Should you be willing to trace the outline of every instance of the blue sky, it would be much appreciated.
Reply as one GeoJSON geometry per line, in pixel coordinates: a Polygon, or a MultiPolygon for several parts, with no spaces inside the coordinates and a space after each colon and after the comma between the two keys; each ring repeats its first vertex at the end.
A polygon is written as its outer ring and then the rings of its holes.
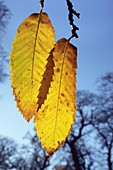
{"type": "MultiPolygon", "coordinates": [[[[81,18],[79,20],[75,18],[75,22],[79,29],[78,33],[79,37],[78,39],[74,39],[71,41],[78,49],[78,58],[77,81],[77,89],[85,89],[93,91],[96,89],[94,84],[97,78],[101,76],[105,73],[109,71],[113,71],[113,0],[83,0],[79,1],[75,0],[72,0],[75,9],[81,14],[81,18]]],[[[11,137],[20,142],[27,131],[33,132],[33,122],[27,123],[17,110],[14,98],[12,94],[11,83],[8,78],[6,82],[0,86],[0,134],[11,137]]],[[[5,35],[2,38],[2,45],[9,56],[11,50],[11,46],[14,37],[16,33],[16,30],[23,20],[28,17],[32,13],[39,12],[39,5],[37,0],[21,0],[17,1],[13,0],[4,0],[4,2],[12,12],[12,16],[7,27],[5,35]]],[[[50,1],[45,0],[45,6],[43,11],[47,12],[55,29],[56,35],[56,40],[63,37],[69,38],[71,34],[71,29],[67,17],[68,13],[66,4],[65,0],[48,0],[50,1]]],[[[9,74],[9,68],[7,65],[6,70],[9,74]]]]}

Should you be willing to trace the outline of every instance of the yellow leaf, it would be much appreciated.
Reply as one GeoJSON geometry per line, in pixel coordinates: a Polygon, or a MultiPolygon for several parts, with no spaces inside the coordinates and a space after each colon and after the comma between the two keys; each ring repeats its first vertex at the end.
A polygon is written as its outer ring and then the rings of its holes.
{"type": "Polygon", "coordinates": [[[17,102],[17,105],[19,109],[27,121],[29,121],[32,117],[36,113],[37,107],[38,98],[37,98],[43,77],[44,72],[46,68],[47,60],[49,56],[49,54],[54,45],[54,40],[55,36],[54,34],[54,30],[47,14],[43,13],[37,14],[36,13],[31,15],[26,19],[23,22],[19,27],[12,46],[12,51],[10,55],[11,78],[13,90],[14,95],[17,102]]]}
{"type": "Polygon", "coordinates": [[[63,38],[57,42],[53,51],[53,58],[55,67],[54,68],[54,73],[53,80],[49,89],[49,93],[47,96],[47,98],[44,103],[39,110],[34,120],[38,136],[40,137],[40,140],[45,149],[50,155],[60,147],[66,139],[66,138],[70,133],[71,128],[73,123],[75,119],[76,104],[76,97],[75,93],[76,89],[75,82],[76,84],[76,77],[75,79],[76,74],[77,60],[77,48],[70,44],[67,40],[63,38]]]}

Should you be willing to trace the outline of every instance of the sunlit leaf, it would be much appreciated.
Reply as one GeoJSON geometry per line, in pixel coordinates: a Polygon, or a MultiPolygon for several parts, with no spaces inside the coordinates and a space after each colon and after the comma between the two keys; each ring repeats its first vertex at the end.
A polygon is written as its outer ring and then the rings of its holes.
{"type": "Polygon", "coordinates": [[[45,149],[50,155],[60,147],[66,139],[66,138],[70,133],[71,128],[73,123],[75,119],[76,103],[76,97],[75,93],[76,89],[75,82],[76,84],[76,78],[77,56],[77,49],[67,41],[67,40],[63,38],[56,43],[55,48],[54,48],[52,53],[55,67],[54,68],[54,74],[53,79],[51,83],[51,87],[49,89],[49,93],[47,96],[47,98],[44,103],[39,110],[34,120],[38,136],[40,137],[40,140],[45,149]]]}
{"type": "Polygon", "coordinates": [[[29,121],[36,112],[37,108],[38,98],[37,98],[43,77],[44,71],[45,73],[46,66],[51,49],[53,48],[55,35],[54,34],[54,30],[47,14],[43,13],[37,14],[36,13],[31,15],[26,19],[23,22],[19,27],[16,35],[13,42],[12,51],[10,55],[11,78],[13,90],[14,95],[17,102],[17,105],[19,109],[27,121],[29,121]]]}

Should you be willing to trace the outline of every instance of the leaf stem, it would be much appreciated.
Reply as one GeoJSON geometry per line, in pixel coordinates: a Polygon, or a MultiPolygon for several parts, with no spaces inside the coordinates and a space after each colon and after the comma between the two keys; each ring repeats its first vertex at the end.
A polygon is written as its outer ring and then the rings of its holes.
{"type": "Polygon", "coordinates": [[[72,34],[70,38],[69,36],[68,43],[72,38],[76,37],[72,34]]]}

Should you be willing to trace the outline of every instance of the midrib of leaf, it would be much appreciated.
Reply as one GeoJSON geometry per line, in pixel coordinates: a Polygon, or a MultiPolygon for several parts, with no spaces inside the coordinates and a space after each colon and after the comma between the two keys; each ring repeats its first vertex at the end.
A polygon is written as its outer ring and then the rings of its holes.
{"type": "Polygon", "coordinates": [[[34,67],[35,57],[36,47],[38,36],[39,28],[40,24],[41,16],[42,11],[41,10],[38,18],[37,21],[38,22],[36,32],[34,46],[33,54],[32,61],[32,65],[31,78],[31,101],[32,99],[32,91],[33,93],[32,89],[34,84],[34,67]]]}
{"type": "Polygon", "coordinates": [[[32,62],[32,69],[31,80],[31,84],[32,86],[30,87],[34,87],[33,86],[34,72],[34,63],[35,57],[36,47],[38,35],[39,28],[41,16],[41,12],[40,11],[39,17],[37,21],[38,21],[36,32],[35,40],[33,53],[32,62]]]}
{"type": "Polygon", "coordinates": [[[59,105],[59,101],[60,97],[59,96],[60,96],[61,86],[62,82],[62,78],[63,74],[62,75],[63,71],[64,64],[66,53],[67,46],[68,44],[68,40],[65,45],[64,54],[62,65],[61,69],[61,73],[60,76],[61,74],[60,78],[59,87],[58,93],[58,98],[56,112],[56,118],[55,123],[54,132],[53,141],[55,141],[55,136],[56,132],[55,134],[56,130],[57,122],[58,115],[59,109],[58,111],[59,105]]]}

